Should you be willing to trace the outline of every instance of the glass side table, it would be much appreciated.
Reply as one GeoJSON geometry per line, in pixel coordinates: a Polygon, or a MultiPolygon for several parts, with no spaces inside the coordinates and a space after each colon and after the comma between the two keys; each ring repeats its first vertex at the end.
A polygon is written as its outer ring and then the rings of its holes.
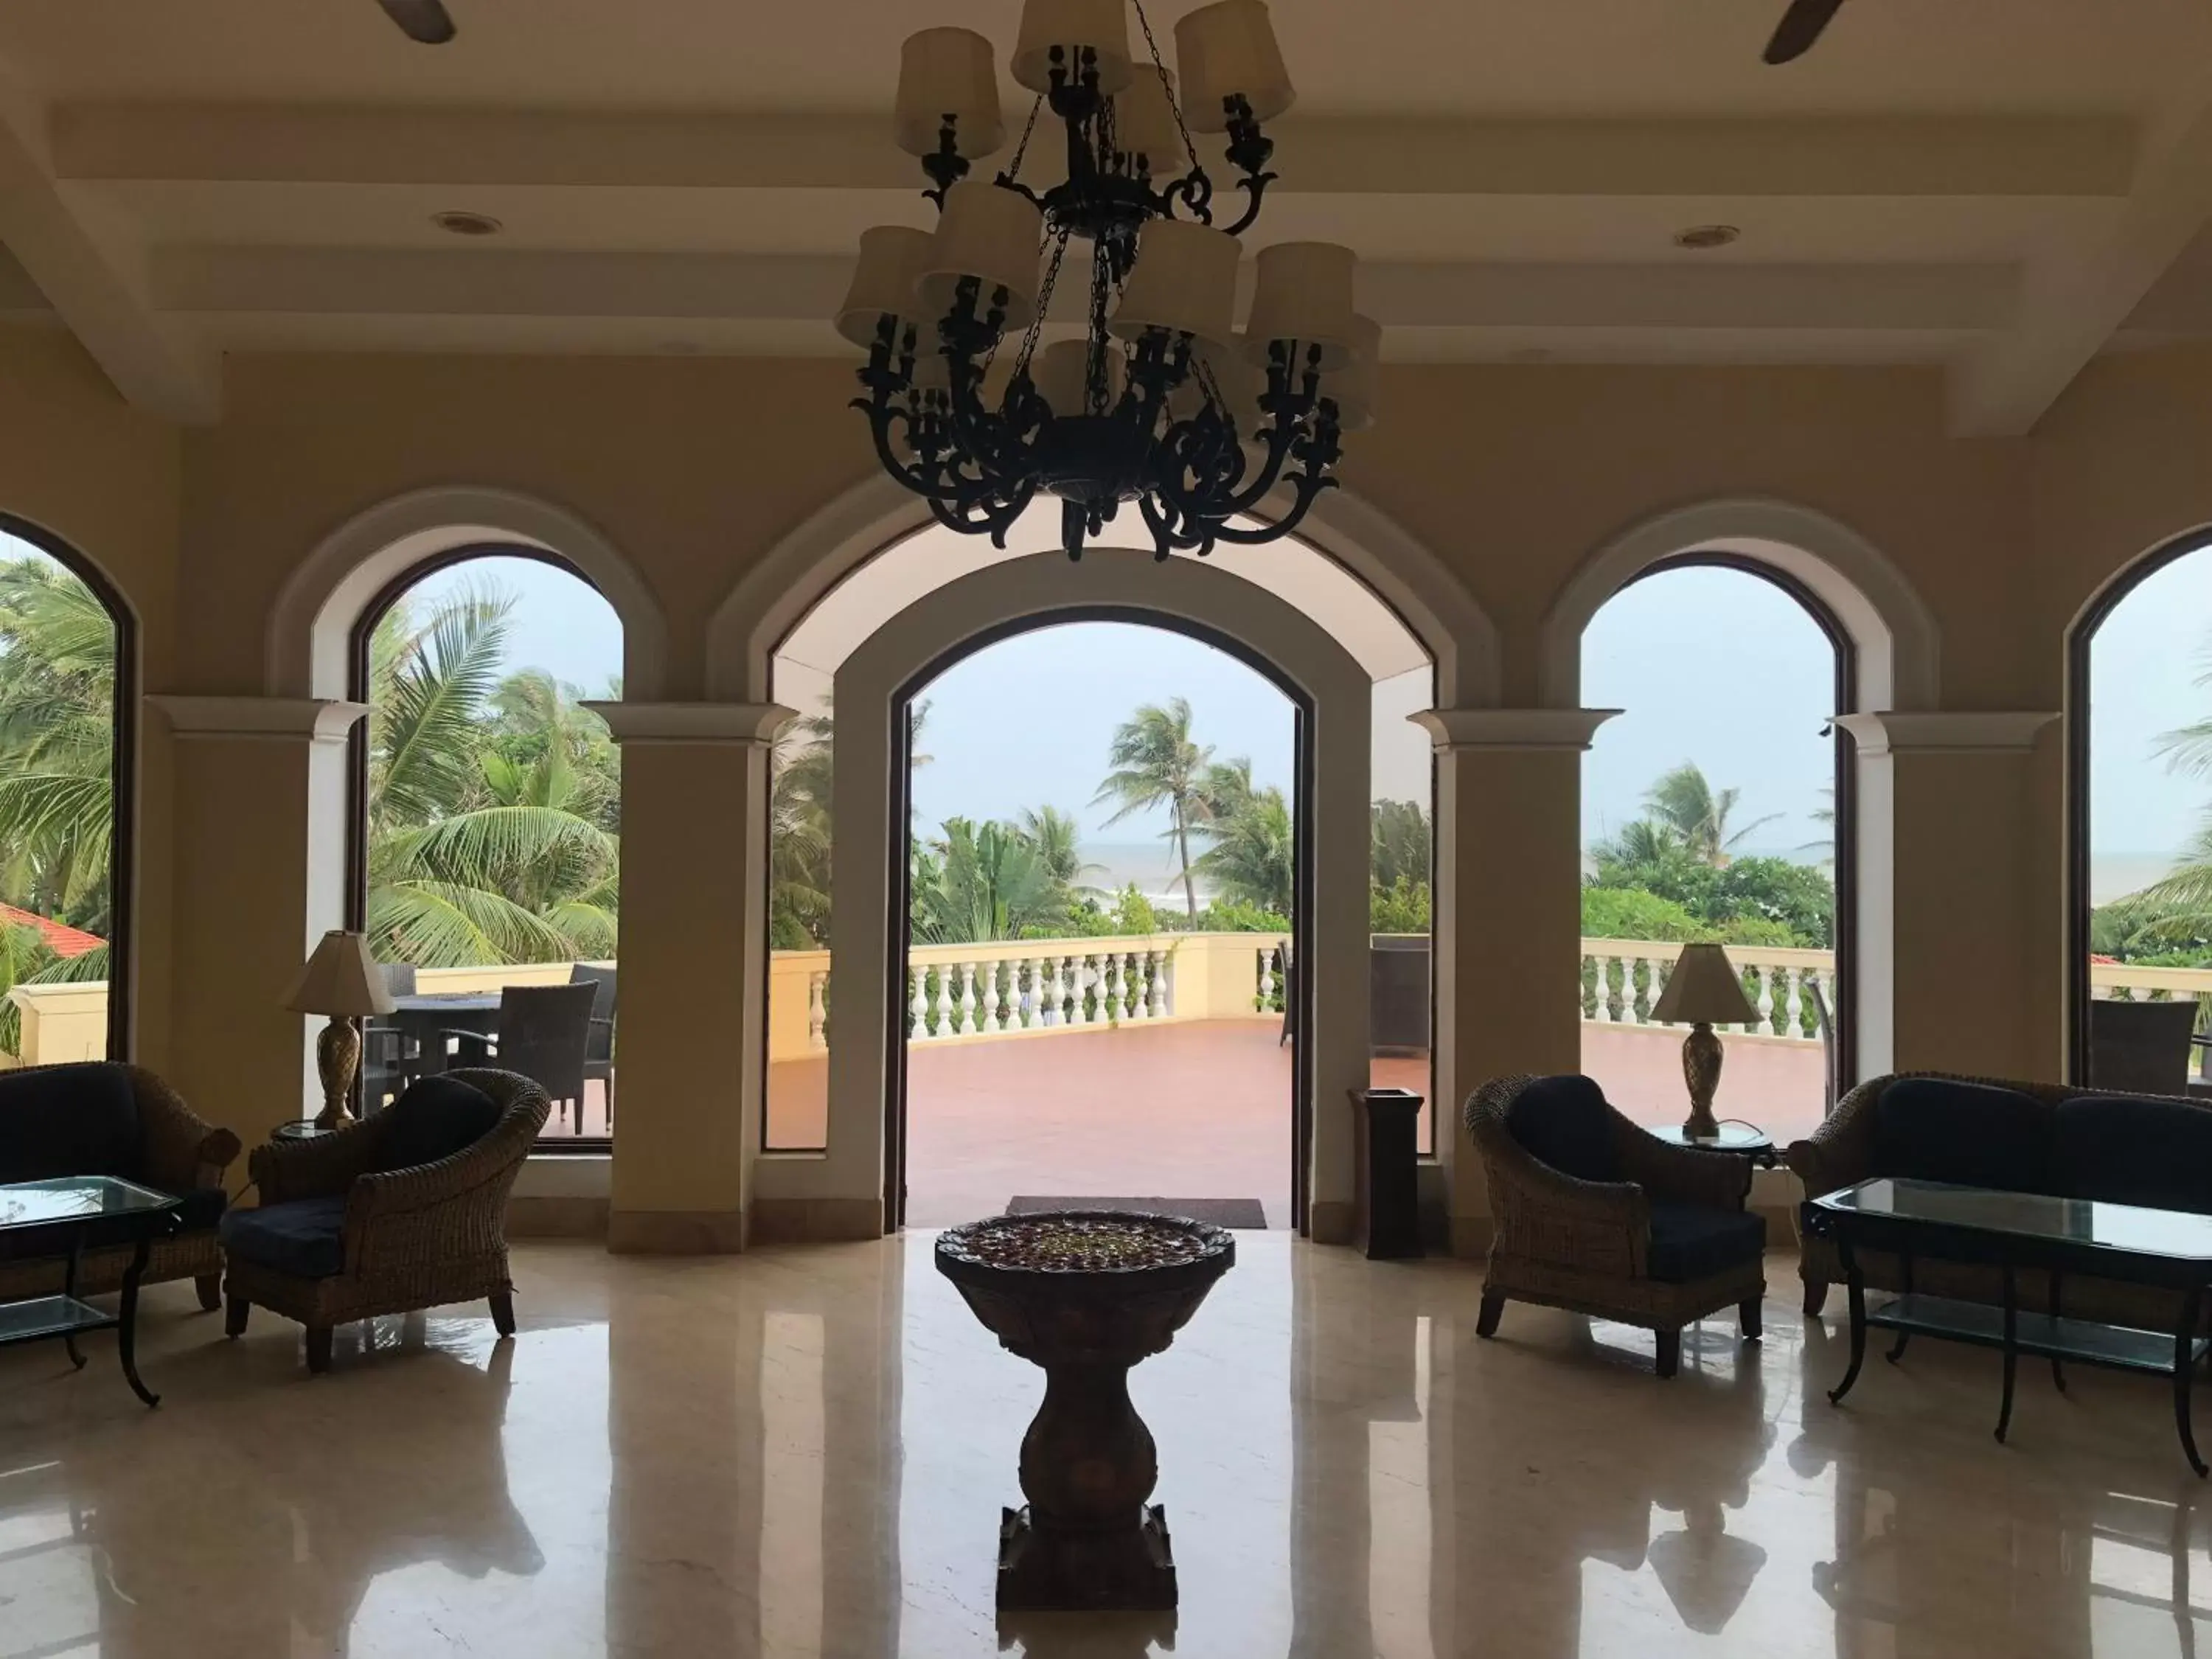
{"type": "Polygon", "coordinates": [[[122,1370],[133,1392],[150,1408],[160,1402],[138,1376],[134,1352],[139,1291],[153,1242],[174,1231],[180,1200],[116,1177],[73,1176],[0,1186],[0,1260],[62,1259],[65,1261],[62,1294],[0,1303],[0,1346],[59,1337],[76,1369],[86,1364],[76,1339],[83,1333],[115,1328],[122,1370]],[[110,1316],[77,1296],[81,1258],[86,1249],[127,1243],[134,1252],[123,1276],[118,1312],[110,1316]]]}
{"type": "Polygon", "coordinates": [[[336,1132],[337,1126],[325,1127],[313,1119],[301,1119],[279,1124],[270,1133],[271,1139],[280,1141],[300,1141],[311,1140],[336,1132]]]}
{"type": "Polygon", "coordinates": [[[1673,1145],[1745,1157],[1759,1168],[1773,1169],[1778,1165],[1778,1152],[1769,1135],[1753,1125],[1735,1121],[1722,1121],[1717,1134],[1710,1137],[1692,1137],[1680,1126],[1649,1128],[1648,1133],[1673,1145]]]}

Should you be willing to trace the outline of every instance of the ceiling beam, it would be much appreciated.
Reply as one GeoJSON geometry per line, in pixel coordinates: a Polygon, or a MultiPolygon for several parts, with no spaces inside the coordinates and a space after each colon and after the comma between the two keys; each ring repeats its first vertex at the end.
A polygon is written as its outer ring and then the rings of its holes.
{"type": "Polygon", "coordinates": [[[220,370],[213,356],[196,349],[169,322],[155,316],[143,296],[143,276],[92,235],[58,190],[46,149],[43,113],[25,89],[0,74],[0,241],[128,403],[165,418],[191,424],[212,421],[219,410],[220,370]]]}
{"type": "MultiPolygon", "coordinates": [[[[831,315],[851,273],[849,256],[227,247],[157,249],[152,264],[154,301],[164,313],[681,319],[819,322],[831,315]]],[[[2001,328],[2014,307],[2014,276],[2009,266],[1932,264],[1646,266],[1369,262],[1360,270],[1360,304],[1386,326],[1440,328],[1667,328],[1689,330],[1983,331],[2001,328]]],[[[1054,316],[1076,319],[1087,283],[1063,278],[1054,316]]]]}
{"type": "MultiPolygon", "coordinates": [[[[2136,135],[2126,119],[2092,116],[1573,121],[1288,118],[1277,131],[1277,192],[1522,196],[2118,198],[2128,193],[2136,135]]],[[[882,118],[705,114],[642,115],[193,104],[80,104],[54,110],[49,132],[58,175],[76,182],[231,183],[920,190],[917,163],[896,149],[882,118]]],[[[1052,167],[1051,145],[1038,145],[1032,161],[1052,167]]]]}
{"type": "Polygon", "coordinates": [[[2106,236],[2052,248],[2026,264],[2017,315],[2011,326],[1987,339],[1955,366],[1949,385],[1953,429],[1967,435],[2017,435],[2030,432],[2088,362],[2109,343],[2212,217],[2212,87],[2207,96],[2152,143],[2123,208],[2106,236]]]}

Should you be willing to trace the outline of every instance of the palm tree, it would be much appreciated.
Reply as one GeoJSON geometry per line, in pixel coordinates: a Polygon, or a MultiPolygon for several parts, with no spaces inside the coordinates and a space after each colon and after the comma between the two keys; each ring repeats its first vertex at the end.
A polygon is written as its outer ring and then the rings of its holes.
{"type": "Polygon", "coordinates": [[[1231,897],[1285,916],[1292,914],[1295,889],[1295,833],[1290,809],[1281,789],[1272,787],[1250,790],[1248,765],[1243,775],[1248,791],[1235,813],[1211,819],[1200,829],[1211,843],[1194,866],[1231,897]]]}
{"type": "Polygon", "coordinates": [[[1717,869],[1727,866],[1737,845],[1750,833],[1780,815],[1771,813],[1730,834],[1729,820],[1741,792],[1733,787],[1713,791],[1699,768],[1687,761],[1658,778],[1646,795],[1645,805],[1657,820],[1674,830],[1699,860],[1717,869]]]}
{"type": "Polygon", "coordinates": [[[831,787],[834,752],[834,720],[828,712],[793,720],[777,738],[772,755],[769,845],[772,944],[778,949],[816,948],[827,943],[830,913],[831,787]]]}
{"type": "Polygon", "coordinates": [[[396,605],[371,637],[368,929],[380,957],[429,966],[492,964],[612,955],[616,939],[617,838],[599,819],[615,811],[597,772],[578,765],[605,736],[603,726],[567,689],[535,672],[497,678],[514,601],[496,593],[468,589],[440,604],[418,623],[411,609],[396,605]]]}
{"type": "Polygon", "coordinates": [[[1371,881],[1385,890],[1395,890],[1401,881],[1414,886],[1425,886],[1431,879],[1432,856],[1432,830],[1427,813],[1417,802],[1376,799],[1370,805],[1371,881]]]}
{"type": "Polygon", "coordinates": [[[112,717],[116,641],[113,623],[96,593],[65,568],[40,558],[23,557],[0,562],[0,895],[26,908],[104,933],[108,928],[107,902],[113,814],[112,717]]]}
{"type": "Polygon", "coordinates": [[[944,838],[932,848],[918,849],[915,863],[910,924],[914,939],[930,943],[969,943],[1018,938],[1037,928],[1053,929],[1066,924],[1065,887],[1053,878],[1036,845],[1014,827],[992,821],[979,825],[957,817],[944,823],[944,838]]]}
{"type": "Polygon", "coordinates": [[[1033,846],[1047,874],[1062,888],[1073,891],[1083,885],[1083,878],[1103,867],[1081,858],[1081,828],[1073,816],[1048,805],[1022,811],[1019,832],[1033,846]]]}
{"type": "Polygon", "coordinates": [[[1189,843],[1190,830],[1207,812],[1203,788],[1212,750],[1195,744],[1189,735],[1193,715],[1188,701],[1178,696],[1164,706],[1145,704],[1116,730],[1108,753],[1111,771],[1094,797],[1094,802],[1117,801],[1120,807],[1106,823],[1109,826],[1134,813],[1165,805],[1170,812],[1170,828],[1164,833],[1176,846],[1188,914],[1194,921],[1197,914],[1189,843]]]}

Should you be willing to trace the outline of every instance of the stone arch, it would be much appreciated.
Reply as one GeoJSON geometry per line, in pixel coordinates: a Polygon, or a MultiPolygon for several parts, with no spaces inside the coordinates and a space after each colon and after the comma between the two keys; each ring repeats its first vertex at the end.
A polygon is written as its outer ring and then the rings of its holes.
{"type": "MultiPolygon", "coordinates": [[[[705,681],[709,699],[760,704],[769,700],[770,658],[790,630],[822,598],[884,550],[935,522],[923,502],[888,477],[878,474],[835,498],[781,539],[731,591],[709,623],[705,681]]],[[[1494,707],[1501,700],[1500,652],[1496,626],[1462,585],[1425,545],[1378,509],[1340,487],[1321,495],[1297,536],[1356,576],[1397,615],[1436,663],[1440,706],[1494,707]]]]}
{"type": "Polygon", "coordinates": [[[476,486],[440,486],[396,495],[364,510],[327,535],[291,574],[274,606],[265,647],[265,691],[271,696],[336,699],[346,696],[350,631],[368,604],[409,569],[459,548],[506,544],[555,555],[596,587],[621,619],[624,637],[624,692],[629,700],[652,700],[665,690],[669,629],[659,604],[635,568],[608,538],[568,508],[518,491],[476,486]]]}
{"type": "MultiPolygon", "coordinates": [[[[1094,548],[1078,568],[1054,550],[998,563],[938,587],[890,618],[852,652],[836,675],[835,866],[840,874],[831,945],[837,962],[860,966],[838,986],[839,1042],[831,1048],[828,1145],[821,1157],[764,1158],[756,1164],[755,1206],[880,1214],[891,1045],[887,966],[896,959],[890,871],[899,830],[891,813],[892,712],[903,691],[964,645],[1061,622],[1100,617],[1182,626],[1236,644],[1296,690],[1313,710],[1313,777],[1308,808],[1315,898],[1302,922],[1313,961],[1361,960],[1366,949],[1370,680],[1355,659],[1316,623],[1283,600],[1193,559],[1156,563],[1147,551],[1094,548]]],[[[1340,1241],[1350,1236],[1352,1126],[1340,1103],[1367,1079],[1367,1000],[1315,997],[1307,1110],[1313,1132],[1307,1174],[1314,1236],[1340,1241]]]]}
{"type": "Polygon", "coordinates": [[[1857,660],[1857,712],[1934,709],[1940,700],[1940,636],[1931,612],[1905,577],[1873,544],[1844,524],[1821,513],[1782,501],[1752,498],[1714,501],[1669,510],[1641,521],[1592,551],[1560,590],[1546,616],[1540,641],[1539,701],[1545,707],[1573,708],[1580,702],[1581,637],[1595,612],[1641,572],[1662,561],[1695,551],[1717,551],[1767,565],[1810,590],[1833,614],[1849,634],[1857,660]]]}

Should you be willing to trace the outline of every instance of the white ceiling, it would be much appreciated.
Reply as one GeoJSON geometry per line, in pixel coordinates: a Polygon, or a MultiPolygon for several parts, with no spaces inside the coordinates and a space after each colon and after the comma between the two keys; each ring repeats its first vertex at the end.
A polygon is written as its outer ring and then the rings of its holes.
{"type": "MultiPolygon", "coordinates": [[[[1386,324],[1386,356],[1407,360],[1942,362],[1963,430],[2025,431],[2098,350],[2212,332],[2212,256],[2198,236],[2212,210],[2212,3],[2184,0],[1847,0],[1823,41],[1792,66],[1759,62],[1779,0],[1273,0],[1300,103],[1279,125],[1278,183],[1249,242],[1322,236],[1362,252],[1362,304],[1386,324]],[[1717,221],[1742,228],[1735,246],[1699,254],[1672,246],[1677,228],[1717,221]]],[[[216,410],[224,350],[301,349],[839,353],[828,324],[862,226],[929,221],[918,169],[888,141],[899,39],[927,23],[965,23],[1010,46],[1019,0],[854,0],[769,9],[750,0],[449,0],[459,38],[442,48],[412,45],[367,0],[101,0],[0,8],[0,237],[27,276],[0,265],[0,319],[34,316],[40,289],[134,401],[185,419],[216,410]],[[465,241],[429,223],[450,208],[497,216],[501,235],[465,241]]],[[[1191,0],[1159,0],[1152,21],[1164,46],[1191,0]]]]}

